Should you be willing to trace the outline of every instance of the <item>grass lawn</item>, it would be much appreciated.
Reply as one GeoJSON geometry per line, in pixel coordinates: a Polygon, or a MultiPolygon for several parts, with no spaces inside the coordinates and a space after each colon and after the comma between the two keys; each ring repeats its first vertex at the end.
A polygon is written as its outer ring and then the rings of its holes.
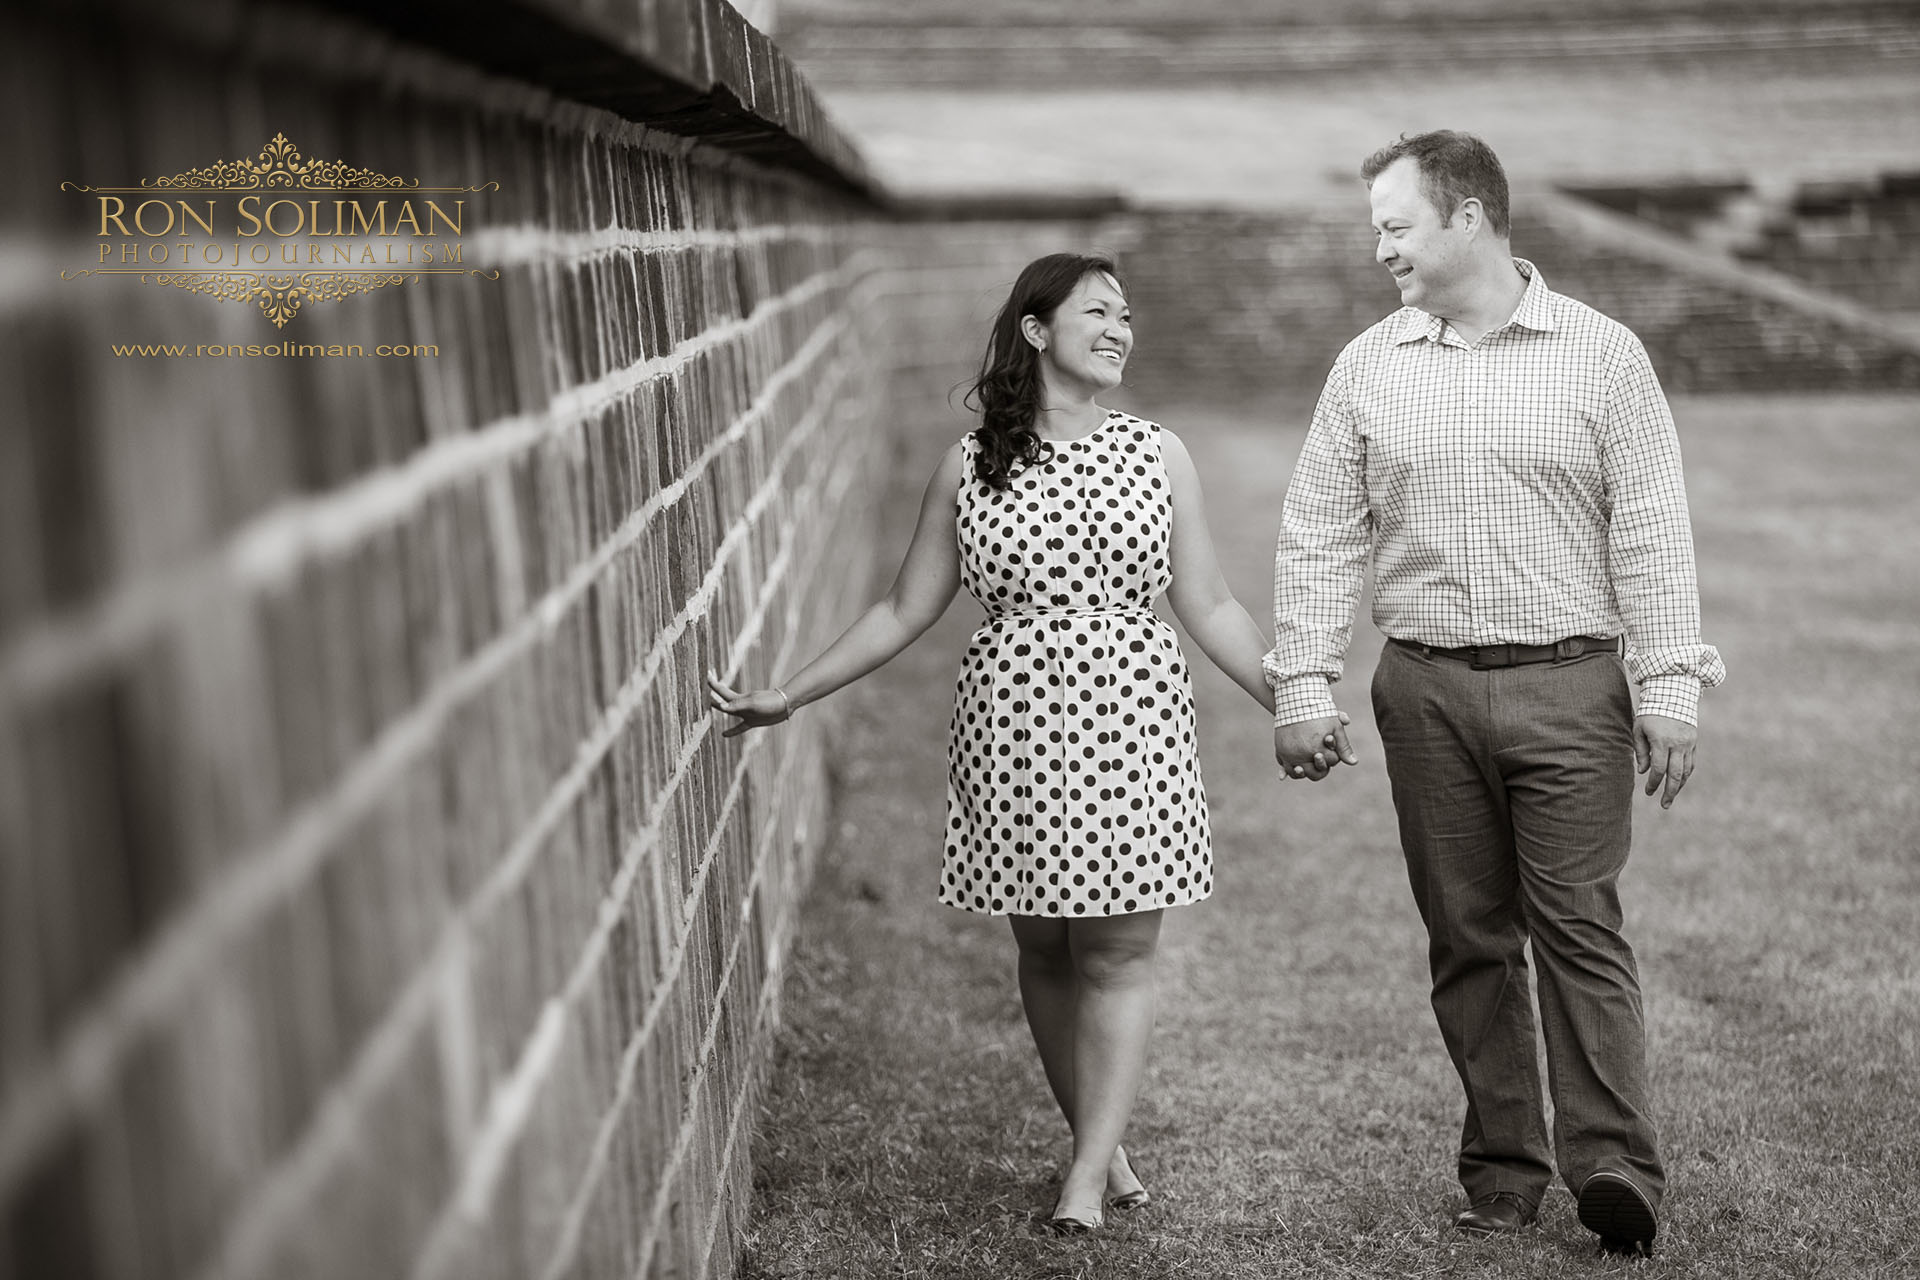
{"type": "MultiPolygon", "coordinates": [[[[1128,1140],[1155,1204],[1088,1239],[1058,1240],[1041,1229],[1069,1148],[1020,1016],[1008,926],[934,902],[944,798],[944,734],[955,668],[978,609],[964,596],[934,634],[848,692],[835,836],[823,859],[791,968],[775,1074],[759,1131],[745,1277],[1107,1277],[1854,1277],[1920,1275],[1920,738],[1920,398],[1828,396],[1679,400],[1702,572],[1706,638],[1726,655],[1730,682],[1704,699],[1700,768],[1672,812],[1642,798],[1623,894],[1647,992],[1655,1101],[1671,1182],[1655,1258],[1639,1263],[1601,1256],[1557,1185],[1535,1230],[1498,1242],[1462,1239],[1446,1225],[1462,1199],[1452,1171],[1462,1099],[1426,1002],[1425,943],[1407,888],[1365,689],[1380,639],[1362,624],[1343,691],[1363,763],[1318,786],[1278,782],[1263,715],[1192,647],[1216,851],[1215,898],[1168,915],[1154,1058],[1128,1140]]],[[[1228,580],[1264,627],[1280,494],[1304,427],[1305,402],[1254,410],[1165,412],[1198,459],[1228,580]]],[[[900,482],[902,512],[918,500],[918,476],[900,482]]]]}

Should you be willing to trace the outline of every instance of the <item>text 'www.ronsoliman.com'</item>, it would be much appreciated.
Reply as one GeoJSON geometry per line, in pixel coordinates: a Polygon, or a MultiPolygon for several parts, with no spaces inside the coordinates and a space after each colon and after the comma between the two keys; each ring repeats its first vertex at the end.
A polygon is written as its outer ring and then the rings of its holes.
{"type": "Polygon", "coordinates": [[[371,346],[360,344],[321,344],[276,342],[260,344],[109,344],[113,356],[133,358],[391,358],[406,359],[437,358],[440,353],[438,344],[379,344],[371,346]]]}

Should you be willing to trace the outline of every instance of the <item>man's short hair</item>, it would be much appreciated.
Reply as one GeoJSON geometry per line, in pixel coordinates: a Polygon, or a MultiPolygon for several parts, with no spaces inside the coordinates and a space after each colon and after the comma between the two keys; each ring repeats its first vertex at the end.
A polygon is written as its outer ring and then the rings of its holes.
{"type": "Polygon", "coordinates": [[[1468,197],[1481,201],[1490,228],[1497,236],[1508,236],[1509,212],[1509,188],[1502,166],[1492,149],[1477,136],[1452,130],[1439,130],[1405,136],[1370,155],[1361,167],[1361,176],[1369,185],[1390,165],[1402,158],[1413,157],[1419,169],[1422,193],[1448,223],[1454,210],[1468,197]]]}

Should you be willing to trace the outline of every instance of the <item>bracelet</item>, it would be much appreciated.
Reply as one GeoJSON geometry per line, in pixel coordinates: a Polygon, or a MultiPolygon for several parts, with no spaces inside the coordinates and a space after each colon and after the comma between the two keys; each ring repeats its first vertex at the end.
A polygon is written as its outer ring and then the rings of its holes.
{"type": "Polygon", "coordinates": [[[792,710],[789,696],[783,688],[776,687],[773,691],[779,694],[783,700],[783,720],[790,719],[792,710]]]}

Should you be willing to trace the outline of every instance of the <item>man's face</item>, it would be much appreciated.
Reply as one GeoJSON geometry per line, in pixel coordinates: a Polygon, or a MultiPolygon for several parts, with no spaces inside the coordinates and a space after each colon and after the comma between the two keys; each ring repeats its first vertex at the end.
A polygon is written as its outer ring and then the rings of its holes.
{"type": "Polygon", "coordinates": [[[1466,242],[1461,219],[1445,220],[1422,190],[1417,160],[1403,156],[1378,174],[1369,190],[1373,229],[1377,237],[1376,259],[1390,271],[1404,303],[1444,317],[1462,277],[1466,242]]]}

